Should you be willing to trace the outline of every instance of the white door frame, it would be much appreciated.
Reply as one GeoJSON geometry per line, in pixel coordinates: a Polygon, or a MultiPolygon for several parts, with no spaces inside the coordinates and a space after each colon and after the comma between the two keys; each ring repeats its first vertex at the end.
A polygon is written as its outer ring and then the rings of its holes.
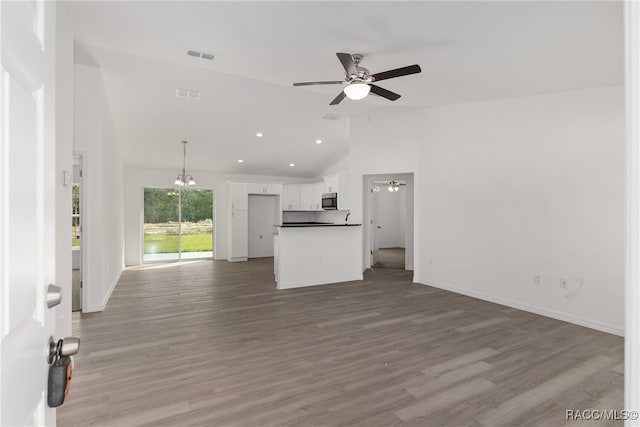
{"type": "MultiPolygon", "coordinates": [[[[411,230],[412,233],[417,233],[415,195],[415,186],[416,174],[413,170],[408,172],[398,172],[388,173],[384,172],[362,175],[362,186],[363,196],[362,200],[363,216],[363,270],[372,267],[373,227],[372,220],[373,202],[373,198],[371,190],[374,179],[391,179],[391,177],[396,177],[393,179],[407,179],[411,175],[411,185],[407,185],[406,198],[411,197],[413,210],[412,208],[411,212],[407,209],[407,216],[411,214],[411,222],[406,216],[405,221],[406,230],[411,230]]],[[[407,249],[405,260],[405,270],[414,271],[414,283],[417,277],[415,260],[417,252],[415,245],[415,239],[405,239],[405,243],[406,249],[411,248],[411,255],[407,249]]]]}
{"type": "MultiPolygon", "coordinates": [[[[640,411],[640,250],[640,4],[636,1],[625,1],[625,51],[626,137],[627,183],[626,229],[625,276],[625,409],[629,411],[640,411]]],[[[626,420],[625,426],[640,426],[640,420],[626,420]]]]}
{"type": "Polygon", "coordinates": [[[81,312],[83,313],[87,312],[85,308],[88,307],[88,287],[91,284],[85,279],[88,277],[87,272],[88,265],[87,261],[88,257],[87,254],[88,250],[86,235],[87,228],[86,224],[87,220],[86,189],[86,171],[85,167],[88,163],[86,159],[87,155],[84,151],[76,151],[74,150],[72,155],[80,158],[80,162],[81,178],[79,195],[80,199],[80,223],[81,229],[80,252],[81,291],[80,289],[81,305],[81,312]]]}

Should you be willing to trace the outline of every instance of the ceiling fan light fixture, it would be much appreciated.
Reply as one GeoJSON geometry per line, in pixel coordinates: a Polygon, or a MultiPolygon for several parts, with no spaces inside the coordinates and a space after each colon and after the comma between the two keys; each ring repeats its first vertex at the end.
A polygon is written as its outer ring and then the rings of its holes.
{"type": "Polygon", "coordinates": [[[400,185],[405,185],[395,180],[391,180],[393,181],[390,181],[388,186],[387,188],[389,192],[395,192],[399,191],[400,187],[400,185]]]}
{"type": "Polygon", "coordinates": [[[366,97],[370,93],[371,88],[368,84],[360,82],[355,82],[357,83],[352,83],[344,87],[344,92],[347,97],[352,100],[360,100],[366,97]]]}

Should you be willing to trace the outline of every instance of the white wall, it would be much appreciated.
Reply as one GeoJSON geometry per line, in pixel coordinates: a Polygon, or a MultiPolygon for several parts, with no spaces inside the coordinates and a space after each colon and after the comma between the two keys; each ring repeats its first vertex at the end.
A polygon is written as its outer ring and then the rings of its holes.
{"type": "Polygon", "coordinates": [[[492,101],[430,109],[424,113],[426,136],[420,150],[421,169],[420,218],[420,282],[529,310],[619,334],[623,332],[624,170],[624,110],[622,86],[492,101]],[[568,290],[560,287],[560,277],[568,279],[568,290]],[[534,284],[534,275],[539,275],[541,284],[534,284]]]}
{"type": "Polygon", "coordinates": [[[358,117],[351,121],[351,165],[352,213],[360,222],[362,217],[363,174],[415,172],[415,281],[448,289],[619,334],[623,332],[623,304],[624,132],[623,87],[612,87],[484,102],[429,109],[381,110],[368,117],[358,117]],[[567,278],[569,290],[560,289],[560,277],[567,278]],[[575,296],[566,296],[579,287],[580,277],[584,285],[575,296]],[[533,285],[534,274],[540,276],[541,285],[533,285]]]}
{"type": "Polygon", "coordinates": [[[276,196],[248,195],[248,258],[263,257],[272,257],[274,254],[274,249],[273,234],[276,230],[274,226],[279,219],[280,215],[280,197],[276,196]]]}
{"type": "MultiPolygon", "coordinates": [[[[172,188],[175,177],[182,165],[178,159],[175,170],[149,169],[130,167],[124,167],[124,179],[127,184],[124,189],[124,199],[125,221],[124,225],[125,261],[126,266],[142,264],[143,196],[143,188],[172,188]]],[[[226,181],[231,180],[242,182],[257,182],[308,183],[314,181],[306,178],[277,177],[271,176],[241,175],[187,170],[194,176],[199,188],[213,189],[214,195],[214,259],[219,260],[226,259],[227,249],[228,218],[226,214],[227,210],[227,194],[226,181]]]]}
{"type": "Polygon", "coordinates": [[[63,172],[72,173],[72,154],[74,125],[73,118],[74,101],[73,94],[74,88],[73,39],[70,9],[72,4],[65,2],[61,2],[56,5],[56,114],[56,161],[55,172],[56,180],[55,187],[56,195],[55,200],[56,244],[56,284],[61,287],[64,296],[60,305],[56,309],[57,325],[56,336],[70,336],[72,332],[71,315],[71,306],[72,284],[71,266],[72,260],[70,234],[71,202],[71,186],[63,186],[63,172]]]}
{"type": "Polygon", "coordinates": [[[104,308],[112,291],[115,287],[123,269],[124,240],[123,225],[123,165],[119,151],[109,106],[100,69],[95,67],[75,64],[75,120],[74,151],[83,155],[83,199],[84,203],[83,246],[86,255],[83,260],[83,282],[84,298],[83,311],[100,311],[104,308]]]}
{"type": "Polygon", "coordinates": [[[364,194],[369,185],[365,181],[365,175],[375,175],[377,179],[388,179],[380,177],[404,177],[410,181],[406,189],[414,194],[414,198],[407,198],[407,227],[412,224],[412,229],[407,228],[405,263],[406,269],[414,269],[414,282],[419,275],[420,264],[413,261],[419,258],[419,245],[414,243],[414,236],[419,234],[420,220],[420,205],[414,202],[420,195],[421,190],[419,150],[424,140],[424,111],[416,109],[398,108],[374,112],[369,115],[356,117],[351,120],[351,142],[349,162],[350,168],[351,210],[352,214],[350,220],[355,223],[363,223],[363,253],[362,268],[370,268],[370,259],[368,255],[370,248],[368,226],[363,219],[364,194]]]}
{"type": "Polygon", "coordinates": [[[320,182],[324,176],[333,174],[343,170],[347,170],[350,165],[350,156],[347,154],[338,160],[330,166],[317,175],[314,182],[320,182]]]}

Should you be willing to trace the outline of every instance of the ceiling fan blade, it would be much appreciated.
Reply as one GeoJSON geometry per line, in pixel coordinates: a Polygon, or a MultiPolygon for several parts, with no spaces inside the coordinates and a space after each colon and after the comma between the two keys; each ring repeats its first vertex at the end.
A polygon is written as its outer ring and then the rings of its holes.
{"type": "Polygon", "coordinates": [[[353,60],[352,55],[347,53],[336,53],[337,56],[344,68],[348,75],[357,75],[358,73],[355,63],[353,60]]]}
{"type": "Polygon", "coordinates": [[[386,71],[384,72],[373,74],[372,77],[374,77],[374,81],[379,81],[387,79],[399,77],[414,74],[422,72],[420,66],[416,64],[417,65],[413,65],[386,71]]]}
{"type": "Polygon", "coordinates": [[[402,96],[398,94],[378,86],[372,84],[368,85],[371,87],[371,92],[375,94],[385,98],[389,100],[394,101],[400,98],[402,96]]]}
{"type": "Polygon", "coordinates": [[[336,105],[340,103],[346,96],[343,90],[338,95],[329,105],[336,105]]]}
{"type": "Polygon", "coordinates": [[[293,83],[293,86],[300,86],[319,85],[342,84],[345,82],[343,81],[319,81],[317,82],[301,82],[293,83]]]}

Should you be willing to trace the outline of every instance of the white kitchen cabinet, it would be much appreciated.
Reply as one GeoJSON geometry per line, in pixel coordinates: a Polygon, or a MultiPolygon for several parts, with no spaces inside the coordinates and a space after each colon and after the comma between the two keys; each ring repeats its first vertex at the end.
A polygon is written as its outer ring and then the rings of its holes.
{"type": "Polygon", "coordinates": [[[231,195],[231,211],[237,211],[241,210],[246,211],[248,208],[248,200],[247,183],[241,183],[231,182],[229,188],[231,195]]]}
{"type": "Polygon", "coordinates": [[[347,171],[341,171],[330,175],[324,176],[323,189],[325,193],[337,193],[338,203],[338,210],[348,210],[351,208],[350,203],[349,184],[347,171]]]}
{"type": "Polygon", "coordinates": [[[328,175],[323,177],[324,179],[324,193],[338,193],[339,191],[339,177],[337,173],[336,174],[328,175]]]}
{"type": "Polygon", "coordinates": [[[228,260],[232,262],[239,261],[246,261],[248,258],[248,210],[242,211],[233,211],[231,214],[231,223],[230,227],[231,231],[230,235],[228,252],[229,252],[228,260]]]}
{"type": "Polygon", "coordinates": [[[322,210],[322,196],[324,187],[324,183],[323,182],[319,182],[312,185],[312,200],[313,210],[322,210]]]}
{"type": "Polygon", "coordinates": [[[283,185],[283,200],[282,207],[284,211],[291,210],[301,210],[301,185],[283,185]]]}
{"type": "Polygon", "coordinates": [[[300,195],[301,193],[300,200],[301,200],[300,205],[301,210],[305,210],[311,211],[315,210],[315,204],[313,200],[313,184],[306,185],[300,185],[300,195]]]}
{"type": "Polygon", "coordinates": [[[276,195],[282,195],[282,184],[264,183],[248,183],[247,186],[247,194],[255,194],[276,195]]]}

